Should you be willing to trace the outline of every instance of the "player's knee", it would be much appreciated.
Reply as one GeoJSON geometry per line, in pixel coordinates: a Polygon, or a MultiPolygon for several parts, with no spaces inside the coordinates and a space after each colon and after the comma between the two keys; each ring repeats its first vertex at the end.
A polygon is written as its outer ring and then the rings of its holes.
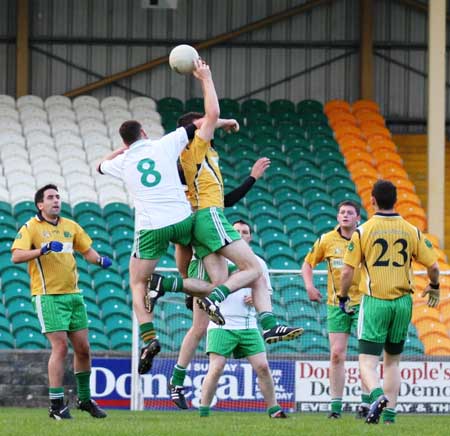
{"type": "Polygon", "coordinates": [[[201,341],[201,340],[205,335],[207,330],[207,326],[199,325],[197,326],[192,326],[188,333],[191,337],[193,339],[199,342],[201,341]]]}
{"type": "Polygon", "coordinates": [[[62,340],[60,340],[52,342],[52,354],[57,357],[63,359],[67,356],[68,352],[68,346],[67,342],[62,340]]]}
{"type": "Polygon", "coordinates": [[[254,369],[259,378],[270,376],[270,370],[268,362],[267,361],[265,362],[261,362],[254,365],[254,369]]]}
{"type": "Polygon", "coordinates": [[[340,364],[344,362],[346,357],[346,354],[344,349],[340,348],[337,347],[337,348],[331,350],[330,357],[331,363],[336,364],[340,364]]]}

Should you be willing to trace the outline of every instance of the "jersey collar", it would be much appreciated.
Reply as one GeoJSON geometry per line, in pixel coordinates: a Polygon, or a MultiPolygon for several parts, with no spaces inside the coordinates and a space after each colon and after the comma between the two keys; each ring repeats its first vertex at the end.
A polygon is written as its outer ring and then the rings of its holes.
{"type": "Polygon", "coordinates": [[[61,217],[59,215],[56,222],[56,224],[47,220],[43,217],[41,212],[39,211],[36,215],[36,219],[40,222],[45,222],[56,227],[59,224],[60,220],[61,217]]]}
{"type": "Polygon", "coordinates": [[[352,240],[350,239],[352,238],[348,238],[343,235],[341,230],[340,226],[336,226],[336,228],[335,229],[338,234],[344,239],[348,241],[352,240]]]}
{"type": "Polygon", "coordinates": [[[377,216],[386,217],[396,217],[401,216],[397,213],[389,213],[377,212],[373,215],[377,216]]]}

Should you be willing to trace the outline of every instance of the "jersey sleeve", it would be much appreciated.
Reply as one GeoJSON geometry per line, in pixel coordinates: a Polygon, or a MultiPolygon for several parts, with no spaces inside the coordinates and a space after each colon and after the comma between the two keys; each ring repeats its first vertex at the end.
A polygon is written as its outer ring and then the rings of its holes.
{"type": "Polygon", "coordinates": [[[102,174],[106,174],[117,178],[122,178],[122,169],[123,161],[125,157],[125,153],[121,153],[123,154],[118,155],[114,158],[110,160],[106,160],[102,162],[100,166],[100,170],[102,174]]]}
{"type": "Polygon", "coordinates": [[[174,160],[178,158],[183,149],[185,148],[189,141],[185,127],[180,127],[174,131],[164,136],[158,141],[161,147],[168,153],[169,153],[174,160]]]}
{"type": "Polygon", "coordinates": [[[211,142],[203,140],[196,132],[195,136],[189,147],[190,148],[192,157],[195,162],[196,165],[202,163],[202,162],[205,158],[207,152],[211,142]]]}
{"type": "Polygon", "coordinates": [[[305,258],[305,262],[306,262],[312,266],[313,268],[318,264],[324,260],[325,254],[325,248],[323,243],[323,239],[322,237],[318,239],[317,239],[313,246],[308,253],[305,258]]]}
{"type": "Polygon", "coordinates": [[[420,263],[429,268],[433,263],[437,261],[438,257],[436,252],[434,250],[431,242],[427,239],[418,231],[419,238],[417,246],[417,253],[414,258],[420,263]]]}
{"type": "Polygon", "coordinates": [[[88,234],[87,234],[81,226],[76,223],[74,223],[75,227],[75,229],[73,245],[74,250],[75,250],[81,253],[85,253],[91,247],[92,243],[92,241],[88,234]]]}
{"type": "Polygon", "coordinates": [[[352,234],[351,240],[347,247],[343,260],[344,264],[348,265],[356,269],[360,264],[362,259],[362,254],[360,234],[358,230],[352,234]]]}
{"type": "Polygon", "coordinates": [[[27,250],[29,250],[33,248],[32,246],[31,235],[27,225],[23,225],[20,229],[16,236],[12,245],[11,250],[12,251],[16,249],[27,250]]]}

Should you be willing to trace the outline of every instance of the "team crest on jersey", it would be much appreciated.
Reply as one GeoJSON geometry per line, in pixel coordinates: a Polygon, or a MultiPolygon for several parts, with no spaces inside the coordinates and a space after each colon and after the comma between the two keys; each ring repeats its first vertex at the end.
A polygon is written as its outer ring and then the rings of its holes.
{"type": "Polygon", "coordinates": [[[64,237],[67,238],[71,238],[72,236],[72,234],[68,231],[64,231],[64,237]]]}
{"type": "Polygon", "coordinates": [[[425,239],[425,244],[428,248],[432,248],[432,243],[427,239],[425,239]]]}
{"type": "Polygon", "coordinates": [[[44,238],[49,238],[51,237],[51,233],[47,231],[43,231],[42,235],[43,235],[44,238]]]}
{"type": "Polygon", "coordinates": [[[348,249],[349,251],[353,251],[354,247],[354,246],[353,242],[350,242],[349,246],[348,244],[348,249]]]}
{"type": "Polygon", "coordinates": [[[337,247],[336,249],[335,247],[335,254],[338,255],[342,254],[342,252],[341,248],[337,247]]]}

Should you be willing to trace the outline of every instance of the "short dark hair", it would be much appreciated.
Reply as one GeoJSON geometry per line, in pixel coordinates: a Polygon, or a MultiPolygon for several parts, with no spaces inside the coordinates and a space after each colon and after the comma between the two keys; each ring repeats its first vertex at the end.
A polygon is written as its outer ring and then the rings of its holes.
{"type": "Polygon", "coordinates": [[[37,209],[38,209],[37,205],[38,203],[42,203],[44,198],[44,194],[46,190],[53,189],[57,191],[58,191],[58,189],[56,185],[52,184],[47,184],[36,191],[34,199],[34,202],[37,209]]]}
{"type": "Polygon", "coordinates": [[[244,220],[240,219],[235,221],[231,224],[234,226],[236,224],[240,224],[248,226],[248,227],[250,231],[250,233],[252,233],[252,229],[250,224],[244,220]]]}
{"type": "Polygon", "coordinates": [[[360,215],[360,207],[356,202],[349,200],[344,200],[338,204],[337,210],[339,211],[342,206],[349,206],[354,208],[358,216],[360,215]]]}
{"type": "Polygon", "coordinates": [[[387,180],[377,180],[373,186],[372,191],[372,195],[375,199],[379,209],[384,210],[388,210],[393,208],[397,200],[397,190],[395,185],[391,182],[387,180]]]}
{"type": "Polygon", "coordinates": [[[141,132],[142,126],[137,120],[133,120],[126,121],[120,126],[119,131],[121,137],[125,144],[129,145],[132,144],[141,138],[141,132]]]}
{"type": "Polygon", "coordinates": [[[177,121],[177,127],[186,127],[191,124],[196,120],[201,118],[205,115],[199,112],[189,112],[179,117],[177,121]]]}

